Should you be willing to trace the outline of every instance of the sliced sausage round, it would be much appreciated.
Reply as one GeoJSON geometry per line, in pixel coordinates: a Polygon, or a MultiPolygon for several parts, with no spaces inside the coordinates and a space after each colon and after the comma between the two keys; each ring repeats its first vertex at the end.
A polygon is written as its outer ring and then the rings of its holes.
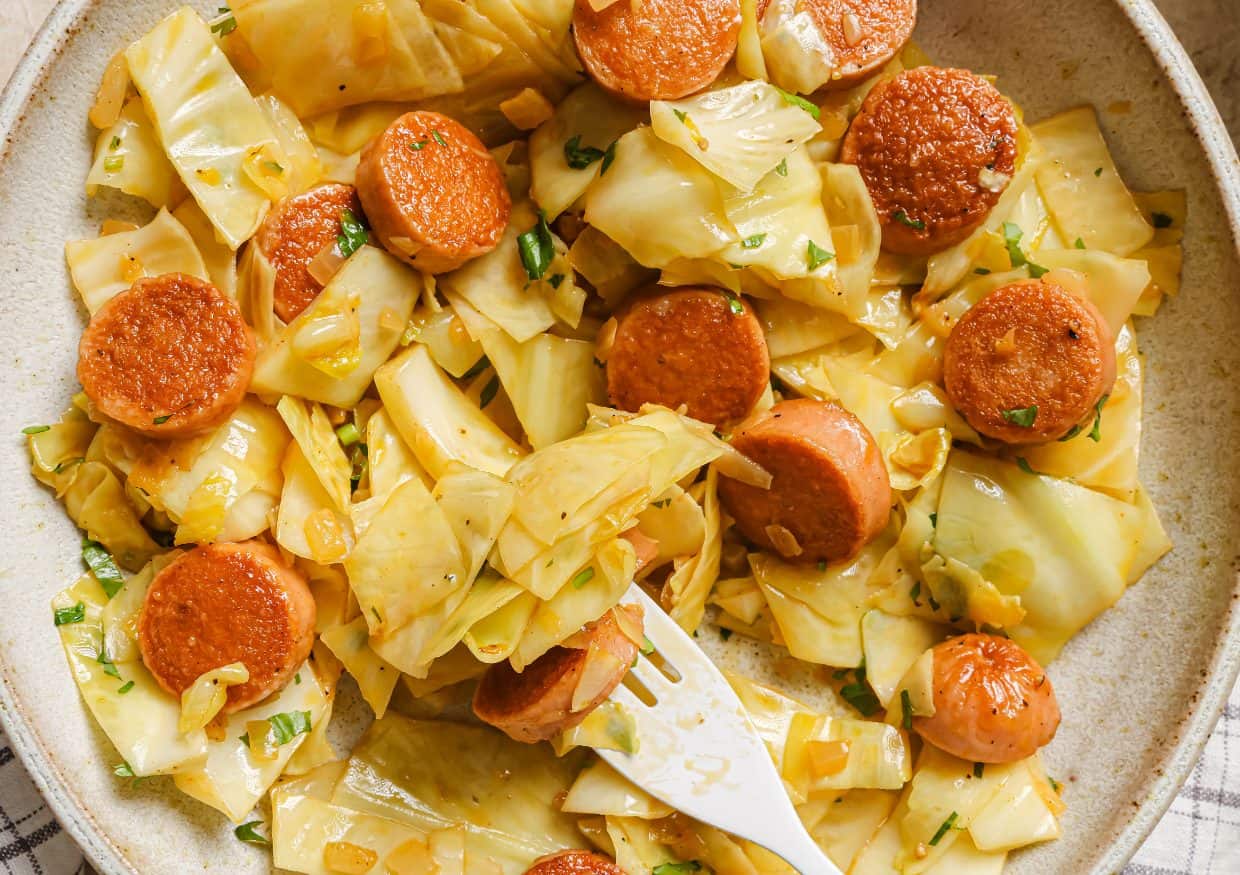
{"type": "Polygon", "coordinates": [[[577,51],[587,71],[602,87],[615,94],[635,101],[674,100],[704,89],[721,74],[737,48],[741,21],[739,0],[620,0],[596,12],[588,0],[576,0],[572,22],[577,51]]]}
{"type": "Polygon", "coordinates": [[[807,563],[851,558],[884,529],[893,504],[890,483],[882,455],[872,435],[854,415],[834,403],[805,399],[782,401],[748,422],[731,438],[733,447],[759,464],[773,476],[769,490],[721,476],[718,495],[744,535],[760,547],[777,553],[790,561],[807,563]]]}
{"type": "Polygon", "coordinates": [[[770,359],[761,323],[749,304],[718,289],[694,286],[667,290],[659,286],[637,297],[618,314],[614,341],[605,356],[608,393],[612,405],[633,412],[648,402],[675,409],[685,404],[688,416],[715,425],[733,423],[748,415],[770,383],[770,359]]]}
{"type": "Polygon", "coordinates": [[[1042,667],[1018,644],[1006,638],[984,634],[968,634],[940,643],[933,648],[933,695],[935,715],[914,717],[913,727],[927,742],[963,760],[987,763],[1008,763],[1028,758],[1053,739],[1060,722],[1060,713],[1051,682],[1042,667]]]}
{"type": "Polygon", "coordinates": [[[494,249],[502,237],[511,212],[511,201],[500,166],[479,139],[469,130],[452,119],[431,111],[414,111],[401,116],[363,149],[356,175],[357,192],[373,231],[388,252],[427,273],[444,273],[494,249]]]}
{"type": "MultiPolygon", "coordinates": [[[[543,741],[582,722],[620,683],[638,654],[639,646],[625,634],[612,611],[584,628],[580,647],[556,646],[517,674],[507,661],[489,667],[478,685],[473,702],[474,713],[482,720],[498,728],[515,740],[527,743],[543,741]],[[586,671],[592,645],[601,652],[612,672],[598,688],[593,696],[576,711],[571,708],[574,694],[586,671]]],[[[616,609],[626,612],[634,625],[641,627],[641,608],[626,605],[616,609]]]]}
{"type": "Polygon", "coordinates": [[[953,328],[944,350],[944,385],[952,403],[974,429],[983,434],[1010,444],[1029,444],[1057,440],[1097,415],[1096,407],[1114,383],[1117,371],[1114,334],[1093,303],[1075,296],[1056,284],[1043,279],[1018,282],[994,291],[965,313],[953,328]]]}
{"type": "Polygon", "coordinates": [[[138,280],[130,289],[115,296],[94,314],[80,341],[77,374],[85,393],[103,414],[143,434],[164,438],[184,438],[207,432],[226,421],[242,402],[250,383],[256,355],[256,341],[237,304],[209,283],[181,273],[138,280]]]}
{"type": "Polygon", "coordinates": [[[984,221],[1015,173],[1017,153],[1017,122],[1013,107],[990,82],[966,70],[919,66],[874,87],[844,138],[840,161],[857,165],[882,223],[884,248],[896,253],[927,255],[949,248],[965,239],[984,221]]]}
{"type": "MultiPolygon", "coordinates": [[[[810,13],[824,41],[833,54],[834,70],[828,89],[852,87],[877,72],[895,57],[909,40],[916,25],[918,0],[803,0],[799,6],[810,13]]],[[[770,0],[759,0],[759,19],[764,15],[770,0]]]]}
{"type": "Polygon", "coordinates": [[[278,316],[286,322],[291,322],[317,297],[323,286],[310,274],[309,265],[324,248],[338,239],[342,232],[342,218],[347,210],[360,219],[362,214],[361,205],[355,189],[349,185],[332,183],[320,186],[285,199],[271,211],[255,236],[255,244],[275,269],[274,307],[278,316]]]}
{"type": "Polygon", "coordinates": [[[144,663],[163,689],[178,698],[199,677],[210,670],[241,661],[249,671],[249,681],[229,688],[224,713],[234,713],[255,704],[284,688],[308,657],[314,641],[316,606],[305,579],[298,571],[284,564],[274,547],[253,541],[199,546],[178,557],[154,578],[144,600],[138,623],[138,639],[144,663]]]}
{"type": "Polygon", "coordinates": [[[584,850],[566,850],[539,859],[526,871],[525,875],[624,875],[623,871],[609,859],[599,854],[584,850]]]}

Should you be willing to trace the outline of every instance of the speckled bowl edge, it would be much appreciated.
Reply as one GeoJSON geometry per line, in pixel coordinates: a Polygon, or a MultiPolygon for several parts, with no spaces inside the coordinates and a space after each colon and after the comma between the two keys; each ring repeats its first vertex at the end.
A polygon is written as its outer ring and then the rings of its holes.
{"type": "MultiPolygon", "coordinates": [[[[1224,635],[1176,740],[1145,799],[1094,869],[1094,875],[1119,872],[1149,835],[1170,806],[1202,752],[1240,674],[1240,579],[1239,575],[1224,635]]],[[[1209,162],[1226,211],[1234,242],[1240,254],[1240,160],[1220,115],[1185,50],[1150,0],[1115,0],[1143,40],[1182,103],[1185,115],[1209,162]]],[[[80,799],[56,775],[50,758],[4,684],[0,684],[0,721],[14,749],[63,826],[102,875],[135,873],[120,850],[100,832],[80,799]]],[[[0,95],[0,163],[5,159],[11,140],[50,64],[69,40],[95,0],[60,0],[46,19],[0,95]]]]}

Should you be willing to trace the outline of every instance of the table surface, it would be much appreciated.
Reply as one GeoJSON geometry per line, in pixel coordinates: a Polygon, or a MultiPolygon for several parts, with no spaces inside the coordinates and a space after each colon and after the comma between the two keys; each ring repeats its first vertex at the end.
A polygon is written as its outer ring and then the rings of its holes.
{"type": "MultiPolygon", "coordinates": [[[[1240,737],[1240,703],[1239,687],[1204,756],[1184,791],[1132,864],[1125,871],[1125,875],[1177,875],[1181,873],[1225,875],[1240,872],[1240,797],[1229,788],[1238,778],[1229,772],[1230,736],[1240,737]]],[[[1189,52],[1215,100],[1235,142],[1240,141],[1240,0],[1154,0],[1189,52]]],[[[86,870],[79,861],[64,853],[64,836],[56,836],[56,853],[46,854],[33,845],[48,841],[56,832],[54,822],[29,832],[4,815],[0,839],[0,871],[24,874],[37,871],[49,875],[65,875],[86,870]],[[30,865],[24,869],[19,858],[28,856],[30,865]]],[[[40,23],[57,0],[0,0],[0,82],[5,82],[40,23]]],[[[11,777],[11,770],[19,769],[0,736],[0,765],[6,786],[26,776],[11,777]]],[[[48,820],[32,797],[23,818],[48,820]]]]}

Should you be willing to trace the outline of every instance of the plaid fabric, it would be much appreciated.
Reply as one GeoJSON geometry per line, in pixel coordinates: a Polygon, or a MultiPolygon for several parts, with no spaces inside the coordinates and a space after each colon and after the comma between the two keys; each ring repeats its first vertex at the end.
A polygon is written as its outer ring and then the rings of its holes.
{"type": "MultiPolygon", "coordinates": [[[[1236,687],[1202,757],[1159,826],[1122,875],[1235,875],[1240,872],[1240,686],[1236,687]]],[[[0,875],[94,875],[71,839],[64,833],[10,749],[6,737],[0,731],[0,875]]]]}

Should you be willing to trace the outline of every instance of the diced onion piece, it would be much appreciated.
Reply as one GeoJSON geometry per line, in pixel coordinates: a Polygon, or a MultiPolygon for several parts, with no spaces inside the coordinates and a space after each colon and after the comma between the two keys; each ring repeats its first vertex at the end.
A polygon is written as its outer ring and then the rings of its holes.
{"type": "Polygon", "coordinates": [[[587,708],[593,703],[610,692],[609,688],[617,675],[625,667],[615,655],[592,642],[587,651],[585,664],[573,694],[570,709],[572,713],[579,713],[587,708]]]}
{"type": "Polygon", "coordinates": [[[622,634],[640,648],[644,645],[645,639],[643,624],[635,609],[622,606],[618,606],[612,609],[613,616],[622,634]]]}
{"type": "Polygon", "coordinates": [[[113,219],[107,219],[102,224],[100,232],[101,237],[110,236],[114,234],[131,232],[139,230],[139,226],[135,223],[113,219]]]}
{"type": "Polygon", "coordinates": [[[535,89],[527,87],[513,97],[500,103],[499,108],[506,118],[519,130],[527,131],[535,129],[554,115],[555,107],[543,94],[535,89]]]}
{"type": "Polygon", "coordinates": [[[123,51],[117,53],[109,63],[104,73],[93,105],[88,116],[92,125],[101,130],[105,130],[115,124],[120,117],[131,82],[128,65],[123,51]]]}
{"type": "Polygon", "coordinates": [[[133,283],[144,276],[144,268],[142,262],[134,255],[128,254],[121,257],[121,270],[122,278],[127,282],[133,283]]]}
{"type": "Polygon", "coordinates": [[[413,838],[398,846],[384,858],[384,866],[389,875],[424,875],[424,873],[435,871],[436,864],[431,856],[429,848],[426,842],[413,838]]]}
{"type": "Polygon", "coordinates": [[[339,378],[348,375],[357,368],[361,360],[361,325],[358,313],[360,305],[357,295],[351,295],[348,299],[336,302],[334,306],[317,306],[303,314],[304,320],[292,341],[292,350],[301,359],[316,369],[330,376],[339,378]]]}
{"type": "Polygon", "coordinates": [[[633,716],[621,705],[613,701],[606,701],[588,715],[581,723],[552,740],[552,746],[559,757],[575,747],[583,746],[606,750],[615,750],[628,753],[637,753],[640,745],[633,716]]]}
{"type": "Polygon", "coordinates": [[[246,730],[249,752],[254,759],[262,761],[271,761],[275,759],[279,750],[279,746],[275,741],[270,720],[263,719],[246,722],[246,730]]]}
{"type": "Polygon", "coordinates": [[[604,10],[618,2],[618,0],[588,0],[590,6],[596,12],[604,10]]]}
{"type": "Polygon", "coordinates": [[[265,144],[257,148],[250,149],[242,162],[242,169],[247,178],[258,188],[266,194],[271,201],[276,202],[287,196],[289,192],[289,169],[283,165],[289,160],[276,144],[265,144]]]}
{"type": "Polygon", "coordinates": [[[806,747],[810,763],[810,770],[814,777],[825,777],[839,774],[847,767],[850,751],[850,743],[846,740],[840,739],[831,741],[812,740],[808,741],[806,747]]]}
{"type": "Polygon", "coordinates": [[[980,186],[986,190],[993,193],[999,193],[1003,191],[1011,181],[1011,175],[994,170],[988,167],[984,167],[979,173],[978,181],[980,186]]]}
{"type": "Polygon", "coordinates": [[[326,286],[347,260],[339,248],[337,241],[332,240],[320,250],[307,266],[307,272],[321,285],[326,286]]]}
{"type": "Polygon", "coordinates": [[[388,24],[388,11],[383,0],[369,0],[354,8],[352,16],[354,36],[352,51],[353,60],[360,65],[375,64],[385,60],[389,51],[388,24]]]}
{"type": "Polygon", "coordinates": [[[611,317],[603,324],[599,330],[596,341],[595,357],[599,362],[606,363],[616,340],[618,328],[618,322],[615,317],[611,317]]]}
{"type": "Polygon", "coordinates": [[[780,554],[785,557],[795,557],[800,555],[803,551],[793,533],[785,527],[778,525],[770,525],[765,528],[766,534],[780,554]]]}
{"type": "Polygon", "coordinates": [[[755,461],[732,447],[730,444],[726,444],[726,450],[715,463],[719,473],[739,482],[761,489],[769,489],[773,480],[773,476],[755,461]]]}
{"type": "Polygon", "coordinates": [[[308,515],[303,524],[306,540],[315,561],[321,564],[333,564],[343,561],[348,552],[348,543],[345,532],[336,514],[329,508],[323,507],[308,515]]]}
{"type": "Polygon", "coordinates": [[[324,845],[323,862],[326,869],[346,875],[363,875],[376,865],[379,858],[377,853],[373,850],[356,845],[349,842],[333,841],[324,845]]]}
{"type": "Polygon", "coordinates": [[[183,735],[202,729],[214,720],[226,703],[228,687],[245,684],[249,679],[249,672],[243,663],[236,662],[206,672],[194,681],[182,694],[178,731],[183,735]]]}

